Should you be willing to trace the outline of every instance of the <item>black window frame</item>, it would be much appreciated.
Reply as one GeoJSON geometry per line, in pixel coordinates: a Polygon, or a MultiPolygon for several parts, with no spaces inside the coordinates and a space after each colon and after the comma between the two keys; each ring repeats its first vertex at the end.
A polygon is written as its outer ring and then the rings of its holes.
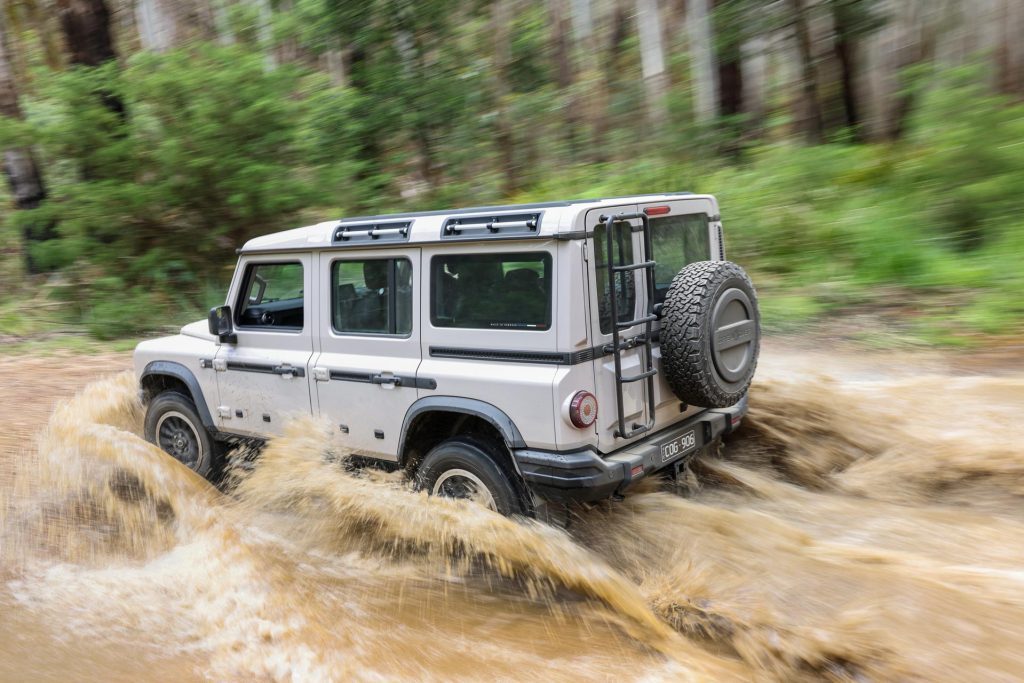
{"type": "Polygon", "coordinates": [[[246,262],[242,283],[232,313],[235,328],[243,331],[272,332],[299,334],[305,330],[307,317],[305,293],[305,265],[301,260],[289,259],[264,261],[260,260],[254,260],[246,262]],[[303,314],[303,326],[263,325],[256,325],[246,324],[241,321],[241,316],[244,309],[242,304],[247,302],[248,294],[256,268],[263,266],[282,266],[285,265],[299,265],[303,284],[302,306],[303,314]]]}
{"type": "Polygon", "coordinates": [[[493,251],[461,251],[432,255],[430,262],[429,296],[430,304],[430,322],[434,328],[446,330],[463,330],[513,332],[548,332],[553,329],[554,274],[554,260],[551,252],[544,250],[503,252],[493,251]],[[445,259],[458,258],[469,258],[473,256],[495,258],[500,257],[509,261],[520,259],[525,261],[538,260],[543,264],[544,274],[541,280],[547,288],[545,305],[545,327],[505,326],[460,326],[439,324],[437,316],[437,300],[436,292],[439,263],[443,264],[445,259]]]}
{"type": "Polygon", "coordinates": [[[384,332],[344,331],[337,328],[334,314],[337,304],[337,289],[335,279],[337,263],[364,263],[370,261],[385,261],[389,263],[387,276],[388,302],[388,330],[397,330],[398,323],[397,304],[397,264],[399,260],[408,263],[412,277],[412,284],[410,294],[410,310],[415,310],[416,296],[416,277],[412,258],[404,256],[354,257],[339,257],[331,260],[328,269],[330,296],[330,306],[327,312],[330,320],[330,329],[334,335],[352,337],[381,337],[403,339],[412,338],[415,326],[415,315],[411,315],[409,333],[384,332]]]}

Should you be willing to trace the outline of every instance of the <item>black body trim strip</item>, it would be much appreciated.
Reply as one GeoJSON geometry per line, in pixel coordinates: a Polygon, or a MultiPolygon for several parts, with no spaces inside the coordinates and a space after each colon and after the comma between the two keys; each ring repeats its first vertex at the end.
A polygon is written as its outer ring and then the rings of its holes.
{"type": "Polygon", "coordinates": [[[398,387],[415,388],[419,389],[436,390],[437,386],[436,380],[430,378],[401,375],[391,375],[384,377],[379,374],[336,370],[329,370],[329,376],[331,380],[374,384],[392,384],[398,387]]]}
{"type": "Polygon", "coordinates": [[[297,377],[306,377],[305,368],[289,366],[269,364],[238,361],[227,361],[226,366],[226,370],[282,375],[290,374],[297,377]]]}
{"type": "Polygon", "coordinates": [[[610,352],[606,349],[604,344],[573,352],[541,352],[525,350],[506,350],[451,347],[428,347],[431,357],[522,363],[560,365],[574,365],[592,361],[602,357],[610,352]]]}

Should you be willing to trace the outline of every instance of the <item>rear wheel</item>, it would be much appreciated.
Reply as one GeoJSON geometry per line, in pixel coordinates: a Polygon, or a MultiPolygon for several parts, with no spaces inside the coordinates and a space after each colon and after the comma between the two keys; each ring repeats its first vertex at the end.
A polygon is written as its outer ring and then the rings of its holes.
{"type": "Polygon", "coordinates": [[[504,515],[525,514],[525,496],[517,489],[509,474],[496,462],[496,457],[500,457],[495,448],[481,439],[467,436],[461,436],[446,440],[431,450],[420,465],[415,480],[417,489],[428,491],[432,495],[473,501],[504,515]]]}
{"type": "Polygon", "coordinates": [[[146,439],[158,446],[181,463],[204,477],[209,477],[212,472],[216,453],[215,443],[203,425],[192,400],[183,394],[173,391],[165,391],[154,398],[149,404],[145,421],[145,433],[146,439]]]}

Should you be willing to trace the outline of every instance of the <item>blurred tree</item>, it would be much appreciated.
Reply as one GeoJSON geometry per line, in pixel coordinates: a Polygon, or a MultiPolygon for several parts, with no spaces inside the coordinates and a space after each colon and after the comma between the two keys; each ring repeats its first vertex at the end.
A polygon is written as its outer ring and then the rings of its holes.
{"type": "MultiPolygon", "coordinates": [[[[111,35],[110,14],[105,0],[57,0],[58,14],[71,65],[94,67],[116,59],[116,53],[111,35]]],[[[122,98],[108,89],[104,89],[98,94],[107,108],[122,117],[126,114],[122,98]]]]}
{"type": "Polygon", "coordinates": [[[687,27],[694,93],[694,111],[696,120],[700,123],[710,123],[719,117],[718,79],[715,55],[715,48],[709,8],[709,0],[689,0],[687,7],[687,27]]]}
{"type": "Polygon", "coordinates": [[[808,24],[809,19],[805,0],[787,0],[792,27],[797,47],[799,79],[799,99],[801,115],[799,125],[808,142],[814,144],[822,142],[824,138],[823,122],[819,94],[818,74],[808,24]]]}
{"type": "Polygon", "coordinates": [[[19,101],[19,95],[11,61],[11,56],[5,22],[0,21],[0,117],[6,119],[0,131],[7,135],[0,135],[0,146],[3,150],[3,168],[16,210],[27,212],[18,218],[24,235],[26,266],[29,272],[37,272],[39,266],[33,256],[31,246],[33,242],[49,239],[55,235],[55,222],[36,210],[47,197],[47,192],[38,163],[20,128],[11,122],[21,122],[24,117],[19,101]]]}
{"type": "Polygon", "coordinates": [[[510,29],[512,21],[511,0],[494,0],[492,7],[492,20],[491,27],[494,46],[492,77],[493,96],[497,109],[495,129],[495,137],[503,172],[502,192],[506,196],[512,196],[519,188],[519,175],[516,160],[514,132],[506,99],[510,96],[507,73],[511,59],[511,46],[510,29]]]}
{"type": "Polygon", "coordinates": [[[840,82],[845,124],[855,139],[861,139],[861,108],[858,96],[858,49],[862,38],[878,30],[884,25],[885,21],[880,8],[881,0],[827,0],[833,24],[834,35],[832,40],[834,53],[840,69],[840,82]]]}
{"type": "MultiPolygon", "coordinates": [[[[232,36],[222,2],[228,0],[135,0],[135,22],[143,49],[156,52],[163,52],[171,49],[190,39],[215,40],[219,38],[227,38],[221,42],[230,43],[232,36]]],[[[255,0],[267,3],[267,12],[269,12],[269,0],[255,0]]],[[[264,18],[269,22],[269,15],[265,13],[264,18]]]]}
{"type": "Polygon", "coordinates": [[[668,123],[667,92],[668,84],[662,38],[663,34],[662,21],[657,0],[636,0],[636,20],[640,49],[642,78],[645,85],[647,118],[655,133],[663,133],[668,123]]]}

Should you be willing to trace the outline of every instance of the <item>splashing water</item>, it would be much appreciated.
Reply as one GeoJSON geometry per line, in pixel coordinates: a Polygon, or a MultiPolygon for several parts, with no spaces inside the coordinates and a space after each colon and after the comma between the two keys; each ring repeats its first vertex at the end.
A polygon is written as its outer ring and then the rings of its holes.
{"type": "Polygon", "coordinates": [[[576,508],[567,530],[507,519],[469,503],[432,498],[413,491],[400,475],[346,468],[346,454],[324,425],[301,419],[264,449],[253,468],[232,470],[227,494],[219,491],[140,438],[142,414],[130,373],[97,381],[55,410],[36,447],[0,460],[0,679],[351,680],[566,680],[623,678],[631,680],[1016,680],[1024,677],[1024,473],[1024,449],[1017,417],[1024,408],[1024,377],[913,376],[827,380],[790,366],[764,373],[751,398],[752,416],[719,454],[696,461],[674,493],[653,482],[622,502],[576,508]]]}

